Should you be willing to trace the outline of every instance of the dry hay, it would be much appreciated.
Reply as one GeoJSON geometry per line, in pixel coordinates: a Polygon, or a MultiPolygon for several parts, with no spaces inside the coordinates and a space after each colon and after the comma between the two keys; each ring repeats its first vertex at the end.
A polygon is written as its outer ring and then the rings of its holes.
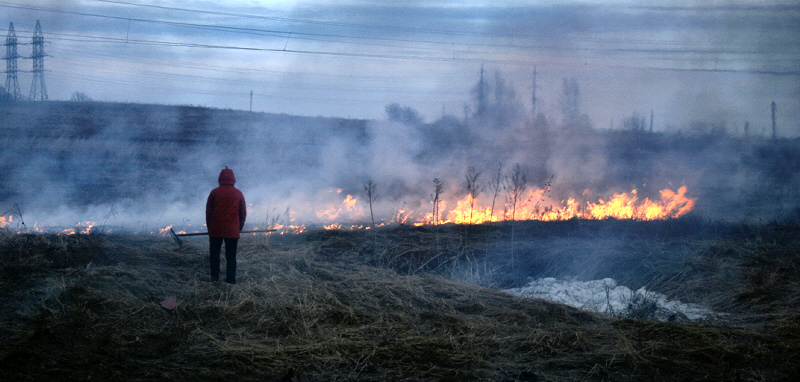
{"type": "MultiPolygon", "coordinates": [[[[465,244],[461,226],[449,232],[399,229],[376,232],[317,232],[285,238],[246,237],[240,242],[238,284],[211,283],[207,275],[207,245],[199,239],[178,250],[169,239],[137,236],[83,237],[88,257],[75,245],[73,257],[85,260],[62,268],[39,268],[33,281],[3,296],[4,326],[0,355],[8,380],[221,380],[508,380],[778,380],[797,375],[800,331],[796,313],[773,316],[759,328],[727,321],[693,324],[611,319],[543,301],[521,299],[499,291],[442,278],[469,253],[476,257],[490,241],[484,241],[477,250],[465,244]],[[175,295],[178,307],[171,310],[161,307],[160,301],[175,295]]],[[[791,248],[766,265],[783,271],[789,279],[797,263],[791,248]]],[[[473,244],[481,237],[499,237],[490,230],[467,237],[473,244]]],[[[744,295],[740,304],[761,299],[744,295]]]]}

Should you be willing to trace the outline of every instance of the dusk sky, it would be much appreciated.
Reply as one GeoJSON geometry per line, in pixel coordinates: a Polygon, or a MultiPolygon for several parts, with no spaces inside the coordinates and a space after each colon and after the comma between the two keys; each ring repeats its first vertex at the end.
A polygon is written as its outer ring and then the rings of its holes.
{"type": "MultiPolygon", "coordinates": [[[[534,68],[537,74],[537,109],[557,122],[559,96],[564,78],[576,78],[581,90],[582,108],[596,128],[620,127],[622,118],[653,113],[657,131],[687,130],[695,122],[723,123],[730,133],[740,134],[748,121],[752,133],[769,135],[771,126],[770,102],[776,102],[779,136],[800,136],[800,5],[795,1],[462,1],[293,1],[57,0],[0,0],[4,34],[12,22],[19,40],[18,54],[29,57],[34,26],[40,19],[45,39],[45,81],[50,100],[69,100],[76,91],[100,101],[193,105],[249,110],[251,90],[253,111],[312,116],[383,119],[385,106],[394,102],[417,109],[428,123],[447,115],[461,118],[472,103],[471,92],[483,67],[488,77],[500,76],[526,110],[530,111],[534,68]]],[[[21,94],[28,95],[32,79],[30,59],[19,59],[21,94]]]]}

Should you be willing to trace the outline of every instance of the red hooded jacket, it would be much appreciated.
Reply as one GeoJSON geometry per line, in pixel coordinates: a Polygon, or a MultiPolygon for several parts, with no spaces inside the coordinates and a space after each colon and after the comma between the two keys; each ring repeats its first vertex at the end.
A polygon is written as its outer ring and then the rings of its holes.
{"type": "Polygon", "coordinates": [[[235,181],[234,172],[226,167],[221,172],[219,176],[219,187],[212,190],[208,197],[206,208],[206,223],[210,237],[227,238],[239,238],[246,219],[246,206],[244,196],[239,190],[234,187],[235,181]]]}

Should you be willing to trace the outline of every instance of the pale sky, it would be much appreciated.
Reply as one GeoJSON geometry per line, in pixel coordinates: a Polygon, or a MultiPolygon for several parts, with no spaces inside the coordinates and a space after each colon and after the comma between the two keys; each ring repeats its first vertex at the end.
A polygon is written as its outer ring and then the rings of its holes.
{"type": "MultiPolygon", "coordinates": [[[[537,74],[537,109],[556,121],[563,78],[575,78],[580,85],[583,111],[597,128],[619,127],[621,120],[634,114],[654,115],[656,130],[686,129],[694,122],[722,123],[737,135],[748,121],[752,132],[766,131],[771,124],[770,102],[777,102],[778,133],[783,136],[800,136],[800,6],[796,2],[764,1],[739,2],[729,1],[440,1],[287,1],[59,0],[0,0],[1,28],[13,22],[20,44],[18,54],[29,57],[34,24],[40,19],[45,39],[45,81],[50,100],[68,100],[75,91],[100,101],[193,105],[249,110],[251,90],[254,111],[300,115],[382,119],[386,104],[397,103],[417,109],[430,123],[447,114],[462,118],[482,66],[492,78],[498,72],[529,111],[535,65],[537,74]]],[[[28,95],[32,80],[30,59],[18,60],[21,94],[28,95]]]]}

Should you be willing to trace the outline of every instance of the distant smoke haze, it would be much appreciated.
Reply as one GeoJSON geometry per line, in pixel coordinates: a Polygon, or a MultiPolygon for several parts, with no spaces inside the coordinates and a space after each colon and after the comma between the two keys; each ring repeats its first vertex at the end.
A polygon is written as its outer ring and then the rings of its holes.
{"type": "MultiPolygon", "coordinates": [[[[597,129],[581,126],[566,127],[552,116],[534,123],[522,112],[519,119],[497,124],[499,114],[458,119],[449,117],[427,124],[409,125],[393,121],[300,117],[191,107],[65,102],[33,103],[0,103],[3,113],[3,169],[0,179],[0,206],[7,215],[18,215],[17,205],[29,231],[36,225],[62,230],[87,221],[97,225],[149,232],[168,226],[192,231],[203,230],[205,197],[217,184],[218,172],[227,165],[234,170],[249,205],[248,225],[261,227],[271,224],[368,224],[370,220],[364,186],[369,179],[376,183],[378,196],[373,208],[378,222],[391,222],[400,211],[414,211],[418,219],[432,210],[433,181],[436,177],[446,183],[441,197],[452,207],[467,195],[464,173],[471,165],[481,172],[481,200],[490,198],[489,182],[501,163],[506,178],[514,165],[519,164],[532,188],[551,187],[545,203],[558,203],[570,197],[592,202],[636,189],[640,198],[659,199],[659,191],[687,185],[689,197],[697,199],[695,213],[705,217],[730,219],[783,218],[797,212],[800,181],[800,148],[796,139],[737,138],[713,131],[673,134],[597,129]],[[342,204],[349,194],[358,200],[354,209],[342,204]]],[[[497,202],[499,211],[506,197],[502,190],[497,202]]]]}
{"type": "MultiPolygon", "coordinates": [[[[654,115],[654,131],[674,132],[705,124],[723,127],[732,135],[741,134],[748,121],[753,134],[771,135],[770,103],[778,105],[778,136],[800,136],[800,64],[800,9],[795,1],[774,0],[734,2],[658,1],[638,2],[578,1],[443,1],[439,2],[329,1],[250,2],[210,0],[194,4],[177,1],[76,1],[32,0],[1,3],[5,23],[15,23],[21,56],[29,56],[34,25],[40,20],[45,40],[45,77],[50,100],[68,100],[78,91],[98,101],[201,106],[250,110],[263,112],[382,120],[384,106],[397,101],[414,108],[430,123],[447,115],[463,119],[465,101],[483,64],[490,79],[499,70],[526,112],[530,111],[534,67],[537,71],[537,110],[556,117],[563,78],[575,78],[580,84],[584,111],[597,128],[616,127],[631,114],[654,115]]],[[[32,81],[31,60],[19,60],[19,82],[25,95],[32,81]]]]}

